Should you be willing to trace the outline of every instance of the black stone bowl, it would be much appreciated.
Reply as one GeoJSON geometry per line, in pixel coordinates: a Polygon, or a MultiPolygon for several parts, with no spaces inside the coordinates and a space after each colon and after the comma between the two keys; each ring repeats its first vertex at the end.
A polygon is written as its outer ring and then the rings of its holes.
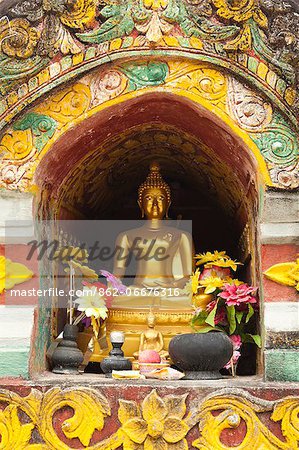
{"type": "Polygon", "coordinates": [[[194,380],[197,379],[218,379],[222,377],[219,371],[226,365],[233,355],[233,346],[228,336],[225,333],[214,331],[206,333],[194,333],[178,335],[171,339],[169,346],[169,353],[174,364],[176,366],[185,373],[184,379],[194,380]]]}

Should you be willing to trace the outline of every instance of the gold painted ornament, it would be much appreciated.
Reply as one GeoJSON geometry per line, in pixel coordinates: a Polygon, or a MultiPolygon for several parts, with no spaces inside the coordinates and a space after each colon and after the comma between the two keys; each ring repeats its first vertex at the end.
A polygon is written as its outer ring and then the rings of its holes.
{"type": "Polygon", "coordinates": [[[114,450],[122,448],[126,450],[188,450],[187,435],[198,424],[199,437],[192,442],[193,447],[203,450],[233,450],[237,448],[241,450],[294,450],[298,448],[299,438],[298,416],[299,408],[299,397],[291,396],[279,400],[269,401],[258,398],[241,389],[226,388],[204,398],[200,402],[194,401],[187,405],[187,394],[178,395],[170,394],[162,397],[154,390],[143,397],[139,390],[140,401],[120,399],[118,408],[112,412],[108,401],[98,390],[76,386],[65,389],[54,387],[45,392],[33,388],[26,398],[6,389],[0,390],[0,450],[68,450],[73,447],[61,440],[54,425],[56,414],[66,408],[74,410],[72,416],[62,422],[62,432],[66,439],[79,439],[83,447],[92,450],[114,450]],[[231,433],[240,426],[242,420],[247,425],[238,447],[226,445],[223,441],[223,431],[227,429],[231,433]],[[91,439],[95,430],[101,431],[107,427],[106,418],[112,414],[117,430],[107,438],[91,445],[91,439]],[[284,440],[278,439],[260,418],[259,414],[272,413],[270,420],[281,425],[281,430],[284,440]],[[34,432],[40,443],[31,444],[34,432]],[[25,412],[27,419],[23,420],[25,412]]]}
{"type": "Polygon", "coordinates": [[[2,52],[7,55],[11,57],[24,58],[28,58],[33,55],[34,50],[37,44],[39,36],[38,30],[32,27],[29,22],[25,19],[20,18],[5,22],[2,26],[0,24],[0,44],[2,52]]]}
{"type": "Polygon", "coordinates": [[[293,287],[299,292],[299,259],[295,262],[290,262],[282,263],[274,265],[265,271],[264,274],[270,280],[280,284],[288,286],[293,287]]]}

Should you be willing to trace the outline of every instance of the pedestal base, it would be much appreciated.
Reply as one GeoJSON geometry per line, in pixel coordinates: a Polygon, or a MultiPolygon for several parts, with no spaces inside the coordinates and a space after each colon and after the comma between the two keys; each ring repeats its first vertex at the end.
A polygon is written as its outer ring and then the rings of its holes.
{"type": "Polygon", "coordinates": [[[216,380],[224,378],[220,373],[219,371],[188,371],[186,372],[185,373],[185,378],[184,376],[183,380],[216,380]]]}

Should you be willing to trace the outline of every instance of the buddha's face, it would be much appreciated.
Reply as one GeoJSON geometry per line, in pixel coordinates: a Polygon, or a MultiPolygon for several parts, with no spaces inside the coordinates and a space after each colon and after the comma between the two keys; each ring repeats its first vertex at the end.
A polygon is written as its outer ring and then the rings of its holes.
{"type": "Polygon", "coordinates": [[[149,315],[147,318],[147,323],[149,328],[154,328],[154,327],[156,323],[156,319],[154,315],[149,315]]]}
{"type": "Polygon", "coordinates": [[[160,220],[164,218],[168,210],[169,206],[169,202],[167,196],[167,194],[164,189],[158,188],[146,188],[143,193],[141,205],[139,205],[148,219],[160,219],[160,220]]]}

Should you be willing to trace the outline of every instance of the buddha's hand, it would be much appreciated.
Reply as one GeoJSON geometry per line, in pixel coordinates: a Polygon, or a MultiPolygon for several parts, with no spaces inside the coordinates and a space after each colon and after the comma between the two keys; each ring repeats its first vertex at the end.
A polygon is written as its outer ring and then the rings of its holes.
{"type": "Polygon", "coordinates": [[[173,289],[175,288],[184,289],[188,280],[185,279],[187,278],[183,278],[181,279],[168,282],[163,282],[155,283],[158,285],[163,287],[164,288],[168,288],[173,289]]]}

